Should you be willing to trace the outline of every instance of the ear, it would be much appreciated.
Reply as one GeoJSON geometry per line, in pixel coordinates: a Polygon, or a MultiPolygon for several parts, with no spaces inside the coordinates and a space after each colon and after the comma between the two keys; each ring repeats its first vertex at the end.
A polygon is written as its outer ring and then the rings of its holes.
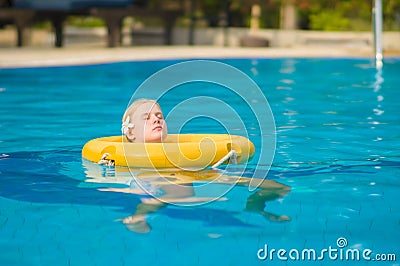
{"type": "Polygon", "coordinates": [[[133,132],[133,128],[129,128],[129,129],[126,134],[126,138],[127,137],[129,141],[134,142],[134,141],[136,138],[133,132]]]}

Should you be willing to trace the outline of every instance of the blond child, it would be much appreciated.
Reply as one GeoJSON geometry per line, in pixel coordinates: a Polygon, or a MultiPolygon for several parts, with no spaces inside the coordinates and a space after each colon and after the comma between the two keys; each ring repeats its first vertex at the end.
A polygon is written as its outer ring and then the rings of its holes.
{"type": "Polygon", "coordinates": [[[123,115],[121,132],[126,137],[129,142],[143,143],[152,142],[162,142],[166,137],[168,133],[168,129],[163,114],[159,105],[156,101],[148,99],[138,99],[129,106],[123,115]]]}

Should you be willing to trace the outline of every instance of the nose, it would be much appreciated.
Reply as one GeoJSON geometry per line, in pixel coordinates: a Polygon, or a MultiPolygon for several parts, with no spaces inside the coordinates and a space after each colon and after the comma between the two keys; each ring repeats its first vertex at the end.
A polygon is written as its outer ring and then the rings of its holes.
{"type": "Polygon", "coordinates": [[[153,124],[158,123],[160,123],[160,118],[159,118],[154,114],[151,115],[152,119],[152,122],[153,124]]]}

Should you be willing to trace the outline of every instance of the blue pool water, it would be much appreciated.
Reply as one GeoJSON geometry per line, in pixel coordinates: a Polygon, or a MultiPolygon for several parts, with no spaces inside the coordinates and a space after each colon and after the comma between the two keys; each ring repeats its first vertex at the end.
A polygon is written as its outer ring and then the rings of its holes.
{"type": "MultiPolygon", "coordinates": [[[[279,198],[273,195],[266,202],[265,211],[278,216],[283,215],[290,217],[291,221],[275,222],[245,207],[253,193],[245,187],[235,187],[225,195],[228,200],[192,207],[170,205],[146,216],[151,232],[142,234],[131,231],[119,220],[132,214],[140,202],[140,195],[100,191],[116,184],[84,182],[95,177],[116,179],[125,178],[130,174],[82,161],[81,148],[89,140],[97,137],[120,134],[120,119],[134,90],[153,73],[178,61],[127,62],[85,66],[38,68],[0,69],[0,265],[244,265],[291,264],[294,260],[288,256],[290,250],[314,249],[319,257],[321,250],[332,248],[345,253],[347,249],[372,250],[371,259],[378,255],[396,255],[378,265],[399,265],[400,213],[399,193],[400,185],[400,75],[400,59],[386,59],[382,72],[377,71],[369,59],[288,59],[233,59],[219,60],[245,72],[257,83],[268,100],[275,118],[277,137],[275,158],[266,178],[290,187],[291,191],[279,198]],[[278,258],[276,253],[264,260],[258,259],[257,252],[266,246],[270,249],[285,249],[287,261],[278,258]],[[347,245],[338,247],[338,238],[345,238],[347,245]]],[[[257,149],[260,132],[247,108],[225,90],[200,83],[193,83],[177,89],[161,101],[164,112],[168,112],[180,100],[198,95],[205,95],[222,99],[232,105],[240,114],[257,149]]],[[[224,128],[218,123],[198,118],[185,126],[182,132],[203,133],[224,133],[224,128]]],[[[332,264],[374,265],[374,261],[368,261],[362,258],[358,262],[331,257],[325,252],[325,258],[314,261],[318,265],[332,264]]],[[[254,172],[256,165],[253,159],[248,166],[244,175],[254,172]]],[[[305,258],[299,264],[310,263],[305,258]]],[[[197,111],[195,106],[189,111],[197,111]]]]}

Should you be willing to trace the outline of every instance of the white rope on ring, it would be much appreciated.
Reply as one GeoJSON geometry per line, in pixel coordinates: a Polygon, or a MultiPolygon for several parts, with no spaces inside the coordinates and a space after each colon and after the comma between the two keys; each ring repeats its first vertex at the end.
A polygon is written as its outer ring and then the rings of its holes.
{"type": "Polygon", "coordinates": [[[109,156],[111,155],[108,153],[104,153],[101,158],[99,162],[97,164],[101,165],[110,166],[114,166],[114,161],[110,159],[105,159],[109,156]]]}
{"type": "Polygon", "coordinates": [[[213,165],[212,166],[213,170],[214,169],[218,167],[226,161],[230,159],[233,164],[237,164],[237,152],[234,150],[230,150],[226,155],[213,165]]]}

